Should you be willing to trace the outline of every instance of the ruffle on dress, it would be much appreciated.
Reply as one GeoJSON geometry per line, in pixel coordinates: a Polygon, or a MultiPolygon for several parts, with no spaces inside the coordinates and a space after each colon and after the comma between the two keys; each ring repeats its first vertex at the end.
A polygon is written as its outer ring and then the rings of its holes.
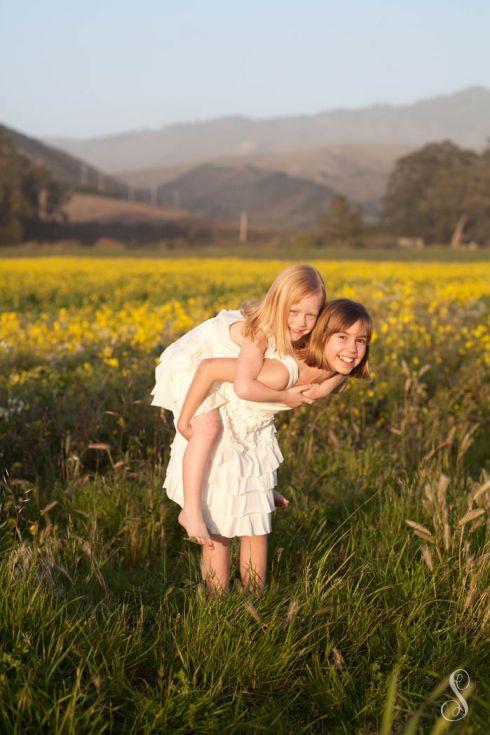
{"type": "MultiPolygon", "coordinates": [[[[203,515],[209,531],[226,537],[268,534],[271,530],[271,514],[275,508],[273,491],[277,481],[277,469],[284,459],[277,441],[272,417],[269,417],[269,424],[255,431],[254,442],[250,441],[249,432],[247,445],[241,442],[225,429],[212,457],[210,467],[203,484],[202,495],[203,515]]],[[[184,500],[182,476],[182,462],[187,442],[181,435],[177,434],[171,447],[171,454],[164,485],[168,496],[183,508],[184,500]]],[[[225,406],[221,414],[227,411],[225,406]]]]}

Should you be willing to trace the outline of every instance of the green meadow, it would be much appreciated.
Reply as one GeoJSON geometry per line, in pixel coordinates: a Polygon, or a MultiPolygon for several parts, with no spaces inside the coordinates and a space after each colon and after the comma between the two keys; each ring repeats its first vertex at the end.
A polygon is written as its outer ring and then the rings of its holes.
{"type": "Polygon", "coordinates": [[[288,508],[274,512],[270,539],[268,584],[261,595],[243,591],[236,570],[227,596],[211,597],[200,580],[198,546],[186,542],[177,520],[178,510],[161,489],[173,429],[168,416],[149,406],[155,361],[164,345],[186,328],[182,319],[190,314],[196,322],[214,313],[214,304],[234,303],[267,287],[275,266],[265,262],[176,264],[171,273],[163,261],[160,287],[154,263],[129,265],[115,288],[114,264],[90,261],[99,274],[95,280],[75,273],[80,294],[72,300],[68,287],[71,264],[57,270],[50,261],[23,281],[33,262],[4,259],[0,264],[3,281],[0,365],[0,732],[19,735],[194,733],[373,735],[437,735],[444,732],[485,735],[490,721],[488,371],[482,354],[489,341],[484,325],[488,295],[487,264],[441,264],[436,277],[426,264],[405,264],[367,263],[360,276],[355,266],[319,264],[336,296],[352,289],[373,313],[377,335],[371,349],[372,381],[353,384],[345,394],[278,416],[276,426],[285,461],[280,469],[278,489],[291,500],[288,508]],[[166,337],[154,340],[127,330],[138,308],[164,306],[176,297],[185,315],[169,312],[166,337]],[[450,685],[450,675],[462,668],[470,677],[460,681],[459,700],[450,685]]]}

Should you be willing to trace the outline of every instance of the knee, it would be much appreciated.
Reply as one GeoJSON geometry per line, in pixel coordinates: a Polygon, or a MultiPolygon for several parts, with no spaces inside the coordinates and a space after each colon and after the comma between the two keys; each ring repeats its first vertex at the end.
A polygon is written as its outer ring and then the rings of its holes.
{"type": "Polygon", "coordinates": [[[234,391],[239,398],[246,400],[250,397],[250,387],[248,383],[241,380],[236,379],[233,384],[234,391]]]}

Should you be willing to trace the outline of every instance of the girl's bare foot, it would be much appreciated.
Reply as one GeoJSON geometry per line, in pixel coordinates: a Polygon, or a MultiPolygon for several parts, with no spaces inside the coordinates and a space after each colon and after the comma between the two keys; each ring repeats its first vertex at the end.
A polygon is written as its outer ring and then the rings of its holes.
{"type": "Polygon", "coordinates": [[[179,524],[183,526],[191,539],[195,539],[200,545],[205,545],[214,550],[214,545],[207,528],[202,518],[197,518],[184,510],[182,510],[178,517],[179,524]]]}
{"type": "Polygon", "coordinates": [[[277,491],[273,490],[274,499],[275,507],[279,508],[286,507],[289,505],[289,500],[282,495],[277,491]]]}

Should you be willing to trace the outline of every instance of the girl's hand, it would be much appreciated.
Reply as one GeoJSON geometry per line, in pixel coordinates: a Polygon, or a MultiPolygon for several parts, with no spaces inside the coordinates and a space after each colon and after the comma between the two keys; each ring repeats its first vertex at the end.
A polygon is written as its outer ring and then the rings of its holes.
{"type": "Polygon", "coordinates": [[[290,408],[295,408],[301,406],[304,402],[309,404],[313,403],[313,399],[309,398],[302,393],[308,390],[312,387],[311,383],[306,385],[296,386],[291,388],[284,391],[285,394],[284,401],[290,408]]]}
{"type": "Polygon", "coordinates": [[[326,395],[319,384],[313,384],[307,391],[307,395],[304,397],[310,399],[310,404],[326,395]]]}
{"type": "Polygon", "coordinates": [[[180,434],[189,441],[192,435],[192,430],[191,423],[185,420],[179,419],[177,423],[177,428],[180,434]]]}

